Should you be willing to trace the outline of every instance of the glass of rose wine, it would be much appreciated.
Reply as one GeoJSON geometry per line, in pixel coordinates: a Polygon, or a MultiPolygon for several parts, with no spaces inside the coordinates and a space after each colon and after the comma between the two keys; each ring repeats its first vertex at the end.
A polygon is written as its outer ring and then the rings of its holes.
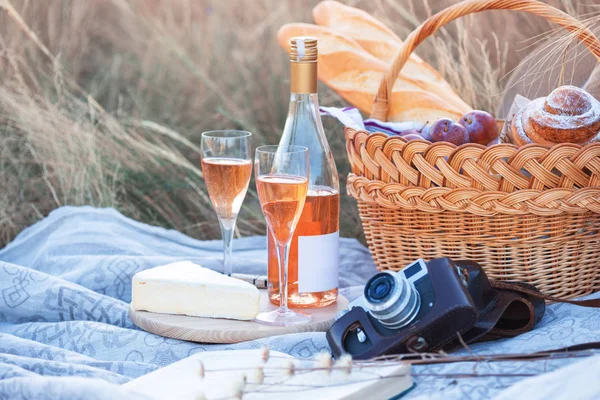
{"type": "Polygon", "coordinates": [[[218,216],[224,244],[224,275],[232,276],[232,242],[236,220],[249,185],[252,170],[251,149],[252,134],[246,131],[222,130],[220,131],[211,131],[202,133],[201,140],[202,159],[201,164],[207,190],[212,204],[218,216]]]}
{"type": "Polygon", "coordinates": [[[268,227],[268,231],[276,244],[279,270],[279,296],[280,304],[278,309],[273,311],[260,313],[255,319],[259,322],[272,325],[286,326],[305,324],[311,320],[310,315],[292,311],[288,308],[288,259],[291,241],[305,203],[308,188],[309,168],[308,148],[300,146],[262,146],[256,149],[255,166],[256,186],[261,207],[268,227]]]}

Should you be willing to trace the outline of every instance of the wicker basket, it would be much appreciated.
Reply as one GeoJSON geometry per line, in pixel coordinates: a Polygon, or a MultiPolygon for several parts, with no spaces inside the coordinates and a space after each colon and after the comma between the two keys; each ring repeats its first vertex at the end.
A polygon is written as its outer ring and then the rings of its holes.
{"type": "MultiPolygon", "coordinates": [[[[547,294],[563,298],[571,298],[600,290],[600,144],[585,145],[560,144],[550,149],[534,144],[520,147],[510,144],[500,144],[488,148],[477,144],[468,144],[458,147],[449,143],[431,143],[419,140],[407,142],[399,137],[389,137],[381,133],[370,134],[346,128],[347,150],[352,170],[349,176],[347,187],[349,194],[357,200],[368,244],[378,268],[395,270],[418,258],[450,257],[456,259],[469,259],[479,262],[494,279],[528,281],[547,294]]],[[[388,109],[387,96],[396,77],[414,49],[425,39],[445,24],[464,15],[485,10],[503,9],[525,11],[553,21],[577,35],[600,61],[600,44],[595,36],[576,19],[546,4],[532,0],[469,0],[457,4],[433,16],[409,35],[398,55],[384,76],[374,103],[372,117],[385,121],[388,109]]]]}

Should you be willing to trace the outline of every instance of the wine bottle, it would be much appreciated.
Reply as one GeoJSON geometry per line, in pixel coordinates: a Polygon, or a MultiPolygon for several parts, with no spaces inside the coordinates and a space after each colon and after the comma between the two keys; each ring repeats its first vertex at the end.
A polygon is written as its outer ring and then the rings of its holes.
{"type": "MultiPolygon", "coordinates": [[[[324,307],[335,302],[338,294],[339,248],[339,204],[340,200],[338,176],[334,160],[325,135],[319,111],[317,84],[317,39],[310,37],[297,37],[291,39],[290,59],[291,58],[290,79],[291,93],[289,110],[280,145],[299,145],[309,148],[310,172],[308,192],[303,210],[290,246],[288,274],[288,302],[291,307],[304,308],[324,307]]],[[[268,237],[268,276],[270,301],[279,305],[279,285],[278,262],[275,245],[269,232],[268,237]]]]}

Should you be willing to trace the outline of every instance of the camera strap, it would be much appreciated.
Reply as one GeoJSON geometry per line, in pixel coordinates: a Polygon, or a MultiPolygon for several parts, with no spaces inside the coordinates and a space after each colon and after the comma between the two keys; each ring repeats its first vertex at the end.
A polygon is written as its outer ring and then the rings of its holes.
{"type": "MultiPolygon", "coordinates": [[[[552,296],[543,294],[533,285],[521,282],[499,281],[488,279],[482,268],[474,262],[460,261],[458,263],[464,275],[468,277],[469,292],[479,313],[477,319],[471,329],[461,334],[465,343],[494,340],[516,336],[532,330],[545,314],[546,301],[567,303],[585,307],[600,308],[600,299],[574,300],[565,300],[552,296]]],[[[460,347],[460,342],[456,339],[446,347],[450,348],[460,347]]]]}
{"type": "Polygon", "coordinates": [[[499,289],[509,290],[529,295],[533,297],[548,301],[560,303],[566,303],[579,306],[585,307],[596,308],[600,308],[600,298],[596,299],[578,300],[570,300],[562,299],[552,296],[543,294],[537,291],[528,288],[523,286],[518,286],[513,283],[509,282],[493,281],[491,280],[490,282],[494,288],[499,289]]]}
{"type": "MultiPolygon", "coordinates": [[[[521,283],[496,281],[490,280],[489,282],[493,288],[499,290],[500,297],[494,311],[485,315],[480,316],[480,320],[476,324],[475,328],[480,327],[489,328],[491,323],[496,324],[502,317],[506,317],[506,312],[510,303],[514,300],[514,296],[519,294],[528,296],[518,299],[528,306],[531,318],[528,324],[517,329],[503,329],[495,326],[488,330],[485,334],[481,335],[481,331],[475,338],[466,336],[467,342],[494,340],[518,335],[527,331],[531,330],[544,313],[545,300],[558,303],[566,303],[583,307],[600,308],[600,299],[572,300],[567,300],[548,295],[543,294],[533,287],[533,286],[521,283]]],[[[539,352],[528,355],[527,357],[531,358],[559,356],[559,353],[573,352],[587,350],[600,350],[600,342],[590,342],[567,347],[539,352]]],[[[477,332],[477,328],[472,332],[467,332],[467,335],[477,332]]],[[[520,312],[518,316],[523,318],[524,312],[520,312]]]]}

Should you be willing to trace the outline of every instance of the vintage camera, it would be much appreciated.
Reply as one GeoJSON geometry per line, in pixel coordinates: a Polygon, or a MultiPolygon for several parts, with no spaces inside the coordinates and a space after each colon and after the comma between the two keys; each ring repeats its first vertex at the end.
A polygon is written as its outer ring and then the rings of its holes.
{"type": "Polygon", "coordinates": [[[357,359],[367,359],[387,354],[436,351],[457,345],[459,334],[465,342],[472,342],[494,333],[499,337],[514,336],[532,328],[543,314],[545,306],[543,301],[519,292],[523,287],[538,292],[534,287],[520,283],[506,284],[509,288],[501,290],[494,288],[479,265],[470,261],[452,261],[446,258],[428,261],[418,260],[397,272],[381,272],[372,277],[365,286],[363,296],[351,303],[349,311],[339,317],[327,333],[327,339],[335,358],[347,352],[357,359]]]}

